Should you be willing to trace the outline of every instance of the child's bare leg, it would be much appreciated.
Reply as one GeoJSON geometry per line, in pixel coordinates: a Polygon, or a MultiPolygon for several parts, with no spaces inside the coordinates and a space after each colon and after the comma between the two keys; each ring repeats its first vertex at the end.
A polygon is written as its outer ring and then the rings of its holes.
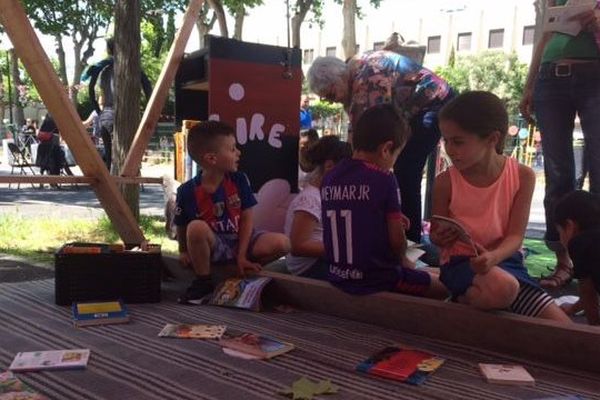
{"type": "Polygon", "coordinates": [[[195,220],[190,222],[187,228],[187,247],[191,260],[194,271],[198,276],[205,276],[210,275],[210,265],[211,249],[215,243],[215,236],[208,224],[201,220],[195,220]]]}
{"type": "Polygon", "coordinates": [[[425,297],[439,299],[444,299],[448,297],[449,293],[447,289],[441,282],[439,279],[439,273],[427,271],[431,277],[431,281],[430,285],[428,289],[424,294],[425,297]]]}
{"type": "Polygon", "coordinates": [[[278,233],[268,232],[262,234],[258,237],[251,250],[251,256],[258,262],[263,265],[278,259],[286,255],[290,250],[290,246],[289,239],[285,235],[278,233]]]}
{"type": "Polygon", "coordinates": [[[571,323],[573,322],[567,314],[557,305],[553,302],[546,307],[537,317],[539,318],[557,321],[567,323],[571,323]]]}
{"type": "Polygon", "coordinates": [[[468,304],[483,310],[502,309],[507,308],[513,303],[518,294],[519,288],[519,284],[516,278],[498,267],[493,267],[485,274],[476,274],[473,280],[473,284],[465,293],[464,298],[468,304]]]}

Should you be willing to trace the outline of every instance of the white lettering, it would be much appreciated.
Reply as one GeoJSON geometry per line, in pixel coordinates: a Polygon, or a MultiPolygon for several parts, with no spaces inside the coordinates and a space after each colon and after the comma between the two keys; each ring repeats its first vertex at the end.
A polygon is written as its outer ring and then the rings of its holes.
{"type": "Polygon", "coordinates": [[[247,126],[246,120],[243,118],[237,118],[236,121],[236,132],[237,142],[241,145],[247,144],[246,143],[248,139],[247,126]]]}
{"type": "Polygon", "coordinates": [[[272,127],[269,133],[268,143],[273,147],[276,148],[282,148],[281,133],[285,132],[285,126],[281,124],[276,123],[272,127]]]}
{"type": "Polygon", "coordinates": [[[258,139],[263,141],[265,136],[262,128],[264,124],[265,120],[264,114],[257,113],[252,116],[250,127],[249,139],[250,141],[258,139]]]}
{"type": "Polygon", "coordinates": [[[321,193],[322,200],[329,201],[370,201],[370,189],[369,185],[338,185],[336,186],[327,186],[322,188],[321,193]]]}

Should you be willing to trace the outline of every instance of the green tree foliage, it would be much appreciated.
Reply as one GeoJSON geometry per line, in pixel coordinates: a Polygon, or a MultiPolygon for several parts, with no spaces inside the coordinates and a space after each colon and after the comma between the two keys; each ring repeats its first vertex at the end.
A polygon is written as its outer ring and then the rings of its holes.
{"type": "Polygon", "coordinates": [[[462,57],[456,57],[453,66],[447,65],[436,69],[436,73],[448,81],[455,90],[459,92],[470,90],[485,90],[493,92],[505,101],[509,114],[514,119],[518,114],[518,106],[523,90],[528,70],[527,65],[519,61],[515,53],[508,54],[496,51],[487,51],[478,54],[462,57]]]}

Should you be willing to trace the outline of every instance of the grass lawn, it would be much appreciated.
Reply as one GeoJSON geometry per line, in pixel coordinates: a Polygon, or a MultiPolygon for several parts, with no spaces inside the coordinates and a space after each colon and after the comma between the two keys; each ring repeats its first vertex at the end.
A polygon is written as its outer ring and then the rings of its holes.
{"type": "MultiPolygon", "coordinates": [[[[0,253],[19,256],[38,263],[53,264],[54,252],[66,242],[90,242],[113,243],[120,242],[120,238],[112,226],[108,218],[104,217],[97,220],[81,219],[60,220],[47,218],[27,219],[13,215],[0,215],[0,253]]],[[[161,244],[163,253],[170,254],[177,254],[177,243],[166,236],[164,229],[164,221],[161,217],[141,216],[140,225],[147,239],[152,243],[161,244]]]]}
{"type": "MultiPolygon", "coordinates": [[[[60,220],[44,218],[32,219],[26,219],[13,215],[1,215],[0,220],[0,253],[19,256],[32,261],[52,265],[54,252],[66,242],[90,242],[115,243],[120,241],[108,218],[104,217],[97,220],[82,219],[60,220]]],[[[542,240],[525,239],[525,247],[530,250],[526,263],[531,275],[535,277],[549,274],[548,267],[552,268],[555,262],[553,253],[549,251],[542,240]]],[[[161,244],[163,253],[177,255],[177,243],[166,236],[164,229],[164,221],[161,217],[151,216],[141,216],[140,225],[145,235],[151,243],[161,244]]]]}

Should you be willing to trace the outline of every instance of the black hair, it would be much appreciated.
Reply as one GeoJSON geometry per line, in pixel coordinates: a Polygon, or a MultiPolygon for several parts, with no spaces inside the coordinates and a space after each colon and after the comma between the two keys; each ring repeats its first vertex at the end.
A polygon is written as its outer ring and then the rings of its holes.
{"type": "Polygon", "coordinates": [[[203,121],[189,129],[187,139],[187,146],[188,152],[194,161],[200,162],[200,156],[208,152],[212,152],[217,150],[217,142],[219,138],[235,135],[233,128],[227,124],[219,121],[203,121]]]}
{"type": "Polygon", "coordinates": [[[392,141],[393,145],[392,151],[405,145],[411,133],[409,125],[392,104],[379,104],[364,111],[353,128],[352,141],[354,149],[370,152],[375,152],[380,145],[388,141],[392,141]]]}
{"type": "Polygon", "coordinates": [[[307,137],[312,143],[312,141],[316,141],[320,138],[319,137],[317,130],[313,128],[309,128],[311,129],[301,130],[300,132],[300,136],[303,137],[307,137]]]}
{"type": "Polygon", "coordinates": [[[456,123],[460,128],[481,138],[488,138],[493,132],[498,131],[500,135],[496,147],[496,151],[499,155],[503,153],[504,145],[508,130],[508,114],[504,102],[497,96],[491,92],[483,91],[469,91],[461,94],[449,102],[440,110],[438,118],[456,123]]]}
{"type": "Polygon", "coordinates": [[[337,136],[333,135],[329,135],[323,137],[313,144],[307,151],[305,155],[305,158],[310,167],[308,172],[324,165],[326,161],[330,160],[336,163],[344,159],[352,157],[352,149],[349,143],[343,141],[337,136]]]}
{"type": "Polygon", "coordinates": [[[582,190],[578,190],[569,193],[562,197],[555,205],[554,212],[555,223],[562,227],[566,226],[566,221],[569,219],[576,223],[579,230],[584,231],[596,228],[600,228],[600,196],[582,190]]]}

